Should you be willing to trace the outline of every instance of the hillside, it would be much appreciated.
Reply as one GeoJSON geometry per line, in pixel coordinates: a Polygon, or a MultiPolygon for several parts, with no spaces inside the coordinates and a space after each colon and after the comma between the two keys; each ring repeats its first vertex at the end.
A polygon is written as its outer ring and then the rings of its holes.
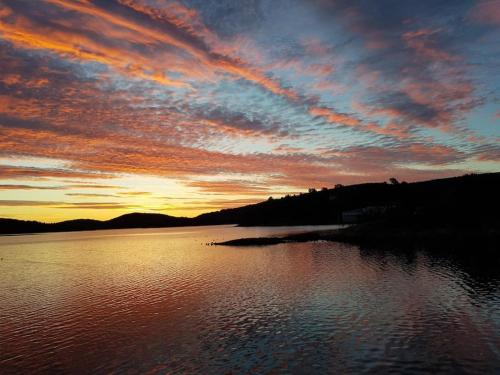
{"type": "Polygon", "coordinates": [[[175,217],[159,214],[137,213],[127,214],[105,221],[79,219],[50,224],[31,221],[24,221],[9,219],[0,219],[0,234],[6,234],[107,229],[167,227],[197,225],[236,224],[248,226],[257,225],[308,225],[369,222],[382,219],[396,221],[417,222],[432,226],[438,223],[467,227],[487,225],[494,226],[499,223],[500,200],[497,195],[500,190],[500,172],[491,174],[469,175],[451,178],[412,183],[372,183],[344,186],[275,199],[270,199],[261,203],[203,214],[195,218],[175,217]]]}
{"type": "Polygon", "coordinates": [[[490,174],[472,175],[413,183],[371,183],[346,186],[261,202],[257,204],[200,215],[195,220],[202,224],[214,224],[237,223],[241,225],[279,225],[334,224],[346,222],[358,222],[369,221],[381,216],[402,217],[415,216],[434,221],[445,220],[475,222],[481,222],[485,220],[497,220],[499,205],[498,191],[500,191],[500,172],[490,174]]]}
{"type": "Polygon", "coordinates": [[[25,221],[0,218],[0,234],[10,234],[29,233],[50,232],[79,231],[109,229],[142,228],[167,227],[185,226],[192,224],[192,219],[180,217],[180,218],[167,215],[142,213],[127,214],[105,221],[82,219],[71,220],[55,223],[44,223],[33,221],[25,221]]]}

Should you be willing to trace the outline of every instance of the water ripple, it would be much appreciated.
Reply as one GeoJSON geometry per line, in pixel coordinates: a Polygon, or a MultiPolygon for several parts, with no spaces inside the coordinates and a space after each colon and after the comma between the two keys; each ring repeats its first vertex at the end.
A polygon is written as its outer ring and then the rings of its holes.
{"type": "Polygon", "coordinates": [[[0,239],[0,298],[0,370],[1,374],[34,373],[144,373],[148,374],[189,373],[212,374],[287,373],[465,373],[500,373],[500,277],[493,267],[491,273],[455,258],[433,256],[425,252],[384,252],[325,242],[258,247],[246,249],[211,247],[202,244],[216,240],[304,230],[300,228],[241,228],[221,227],[151,230],[136,230],[56,234],[0,239]]]}

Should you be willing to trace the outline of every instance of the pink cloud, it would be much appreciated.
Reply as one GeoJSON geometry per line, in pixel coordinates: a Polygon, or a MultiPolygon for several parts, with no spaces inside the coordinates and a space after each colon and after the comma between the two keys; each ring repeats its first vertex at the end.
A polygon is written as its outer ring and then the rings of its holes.
{"type": "Polygon", "coordinates": [[[407,32],[402,35],[402,38],[409,47],[415,50],[418,55],[429,59],[438,61],[451,62],[460,60],[460,57],[453,55],[448,52],[441,49],[432,38],[442,30],[436,29],[421,29],[419,30],[407,32]]]}
{"type": "Polygon", "coordinates": [[[500,25],[500,5],[498,1],[494,0],[481,0],[472,8],[469,14],[470,18],[475,22],[483,24],[492,25],[500,25]]]}

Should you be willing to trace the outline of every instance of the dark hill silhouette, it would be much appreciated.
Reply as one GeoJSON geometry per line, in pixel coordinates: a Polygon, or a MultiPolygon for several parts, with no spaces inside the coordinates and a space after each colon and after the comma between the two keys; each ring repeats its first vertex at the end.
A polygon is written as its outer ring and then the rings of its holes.
{"type": "Polygon", "coordinates": [[[105,221],[86,219],[80,219],[64,221],[56,223],[44,223],[33,221],[25,221],[9,219],[0,219],[0,234],[13,234],[26,233],[49,232],[79,231],[90,230],[113,229],[136,228],[173,227],[191,225],[192,219],[180,217],[180,218],[167,215],[142,213],[127,214],[105,221]]]}
{"type": "Polygon", "coordinates": [[[161,214],[137,213],[132,213],[120,216],[104,222],[104,225],[109,228],[142,228],[165,227],[185,226],[192,224],[192,219],[183,217],[177,217],[161,214]]]}
{"type": "Polygon", "coordinates": [[[385,183],[371,183],[345,186],[271,200],[252,205],[199,215],[195,220],[202,224],[216,224],[237,223],[241,225],[284,225],[335,224],[345,222],[346,214],[354,210],[361,210],[356,221],[369,221],[381,216],[400,217],[418,217],[432,221],[464,221],[471,224],[493,220],[498,220],[499,211],[500,172],[490,174],[472,175],[420,182],[391,184],[385,183]]]}
{"type": "Polygon", "coordinates": [[[50,224],[9,219],[0,219],[0,233],[5,234],[106,229],[167,227],[195,225],[233,224],[246,225],[302,225],[335,224],[347,222],[358,223],[376,221],[415,223],[430,227],[443,223],[466,230],[472,227],[497,227],[499,222],[500,200],[498,196],[500,189],[500,173],[489,173],[411,183],[399,183],[394,180],[390,183],[372,183],[344,186],[275,199],[270,199],[260,203],[203,214],[195,218],[175,217],[159,214],[135,213],[123,215],[107,221],[91,220],[73,220],[50,224]]]}

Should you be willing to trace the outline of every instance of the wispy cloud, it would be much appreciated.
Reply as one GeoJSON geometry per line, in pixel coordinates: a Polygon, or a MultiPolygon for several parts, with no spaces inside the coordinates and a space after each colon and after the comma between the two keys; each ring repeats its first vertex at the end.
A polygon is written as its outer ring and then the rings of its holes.
{"type": "Polygon", "coordinates": [[[43,186],[29,185],[9,184],[0,184],[0,190],[61,190],[65,188],[64,186],[43,186]]]}
{"type": "Polygon", "coordinates": [[[91,193],[66,193],[64,194],[68,196],[81,197],[116,197],[116,195],[110,194],[91,193]]]}

